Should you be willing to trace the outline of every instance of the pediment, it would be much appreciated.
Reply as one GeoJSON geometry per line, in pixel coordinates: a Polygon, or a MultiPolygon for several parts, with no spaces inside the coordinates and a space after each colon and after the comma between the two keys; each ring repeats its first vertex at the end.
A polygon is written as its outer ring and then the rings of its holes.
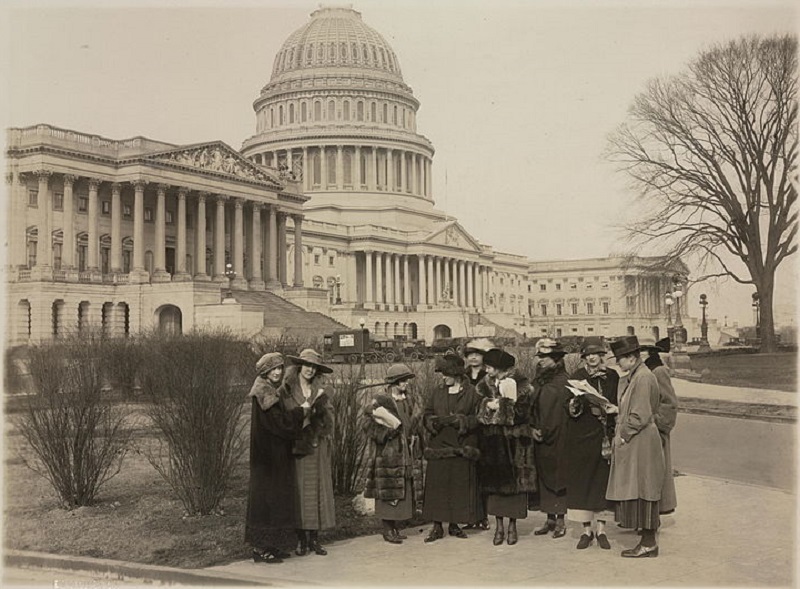
{"type": "Polygon", "coordinates": [[[430,244],[442,245],[459,249],[477,252],[481,251],[480,244],[467,232],[460,225],[457,221],[449,221],[444,223],[439,227],[434,229],[423,241],[430,244]]]}
{"type": "Polygon", "coordinates": [[[249,161],[223,142],[210,143],[188,146],[152,154],[145,156],[146,160],[157,161],[192,169],[230,176],[252,182],[257,182],[276,189],[282,189],[283,185],[277,178],[261,167],[249,161]]]}

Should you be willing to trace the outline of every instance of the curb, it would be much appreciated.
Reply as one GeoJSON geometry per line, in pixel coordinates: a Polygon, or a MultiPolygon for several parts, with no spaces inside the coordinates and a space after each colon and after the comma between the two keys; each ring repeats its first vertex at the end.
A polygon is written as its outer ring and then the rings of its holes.
{"type": "Polygon", "coordinates": [[[93,573],[109,578],[123,578],[168,584],[219,586],[224,585],[246,586],[271,585],[284,585],[285,582],[262,579],[249,579],[221,572],[192,570],[134,563],[123,561],[14,550],[7,550],[4,554],[4,563],[5,567],[55,569],[93,573]]]}

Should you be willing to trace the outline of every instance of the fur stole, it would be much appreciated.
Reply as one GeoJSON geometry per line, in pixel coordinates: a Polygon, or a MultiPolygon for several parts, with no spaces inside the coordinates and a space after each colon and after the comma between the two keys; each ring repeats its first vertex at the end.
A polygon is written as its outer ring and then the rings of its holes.
{"type": "Polygon", "coordinates": [[[424,456],[426,460],[437,460],[458,457],[462,457],[476,462],[480,457],[480,450],[474,447],[465,445],[460,447],[434,448],[427,447],[424,452],[424,456]]]}
{"type": "Polygon", "coordinates": [[[255,397],[258,401],[260,408],[264,411],[268,410],[280,400],[280,397],[277,389],[267,380],[258,375],[255,380],[248,394],[248,397],[255,397]]]}
{"type": "MultiPolygon", "coordinates": [[[[296,440],[292,450],[294,455],[307,455],[312,453],[322,439],[330,439],[333,434],[334,422],[331,400],[332,389],[326,386],[321,388],[315,381],[314,386],[317,390],[311,401],[311,408],[307,422],[303,429],[301,438],[296,440]]],[[[298,400],[303,398],[302,392],[299,381],[299,376],[295,373],[289,373],[279,389],[280,396],[285,406],[290,409],[302,405],[298,400]]]]}

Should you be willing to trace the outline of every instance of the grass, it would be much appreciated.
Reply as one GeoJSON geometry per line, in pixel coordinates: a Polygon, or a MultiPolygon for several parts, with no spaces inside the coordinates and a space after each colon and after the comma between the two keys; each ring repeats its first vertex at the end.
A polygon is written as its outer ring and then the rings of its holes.
{"type": "Polygon", "coordinates": [[[696,372],[704,373],[702,382],[721,385],[788,391],[797,391],[797,352],[782,352],[771,354],[747,354],[715,355],[691,358],[692,367],[696,372]]]}

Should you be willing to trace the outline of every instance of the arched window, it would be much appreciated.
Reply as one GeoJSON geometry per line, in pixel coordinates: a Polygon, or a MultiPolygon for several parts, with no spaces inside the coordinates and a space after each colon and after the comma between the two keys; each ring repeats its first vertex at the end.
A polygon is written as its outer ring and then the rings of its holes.
{"type": "Polygon", "coordinates": [[[367,184],[367,156],[362,152],[360,156],[360,175],[359,182],[363,185],[367,184]]]}
{"type": "Polygon", "coordinates": [[[154,256],[152,250],[147,250],[145,253],[145,268],[148,273],[152,274],[154,270],[154,256]]]}
{"type": "Polygon", "coordinates": [[[113,320],[114,304],[111,302],[106,302],[102,305],[101,314],[101,327],[103,335],[109,336],[113,335],[113,320]]]}
{"type": "Polygon", "coordinates": [[[314,288],[323,288],[324,282],[324,281],[322,276],[317,275],[312,278],[312,283],[314,288]]]}
{"type": "Polygon", "coordinates": [[[405,107],[402,111],[402,125],[405,129],[406,125],[406,111],[405,107]]]}
{"type": "Polygon", "coordinates": [[[81,301],[78,306],[78,331],[82,332],[86,330],[90,327],[89,319],[90,301],[81,301]]]}
{"type": "Polygon", "coordinates": [[[377,106],[375,102],[372,102],[370,106],[370,121],[373,122],[377,122],[377,106]]]}
{"type": "Polygon", "coordinates": [[[350,102],[346,99],[343,104],[343,120],[348,121],[350,120],[350,102]]]}
{"type": "Polygon", "coordinates": [[[315,153],[312,157],[312,184],[317,185],[321,184],[321,158],[319,153],[315,153]]]}
{"type": "Polygon", "coordinates": [[[289,123],[292,124],[295,122],[295,107],[294,103],[290,103],[289,108],[289,123]]]}
{"type": "Polygon", "coordinates": [[[63,334],[63,324],[65,303],[63,299],[57,299],[52,304],[52,337],[57,338],[63,334]]]}
{"type": "Polygon", "coordinates": [[[328,174],[327,183],[330,184],[337,184],[336,173],[336,154],[334,151],[330,151],[326,154],[327,160],[327,176],[328,174]]]}
{"type": "Polygon", "coordinates": [[[328,108],[327,117],[329,121],[331,121],[335,120],[336,116],[336,106],[334,101],[330,100],[328,103],[328,108]]]}
{"type": "Polygon", "coordinates": [[[393,112],[392,123],[396,125],[398,121],[398,107],[395,105],[393,108],[393,112]]]}
{"type": "Polygon", "coordinates": [[[274,108],[270,106],[269,123],[270,128],[273,128],[274,126],[274,108]]]}
{"type": "Polygon", "coordinates": [[[364,121],[364,105],[362,101],[357,102],[357,121],[364,121]]]}
{"type": "Polygon", "coordinates": [[[284,113],[284,109],[283,105],[279,105],[279,122],[280,126],[285,124],[284,113]]]}
{"type": "Polygon", "coordinates": [[[385,102],[383,105],[383,118],[382,122],[384,123],[388,123],[388,106],[385,102]]]}
{"type": "Polygon", "coordinates": [[[301,103],[301,122],[306,122],[307,120],[307,104],[308,103],[305,102],[301,103]]]}
{"type": "Polygon", "coordinates": [[[321,102],[319,101],[315,101],[314,104],[314,120],[319,122],[322,118],[321,102]]]}
{"type": "Polygon", "coordinates": [[[390,323],[387,321],[386,323],[385,321],[383,335],[387,337],[390,335],[390,323]]]}
{"type": "Polygon", "coordinates": [[[353,182],[352,173],[352,159],[351,155],[349,151],[345,151],[343,158],[343,163],[344,183],[350,186],[353,182]]]}

